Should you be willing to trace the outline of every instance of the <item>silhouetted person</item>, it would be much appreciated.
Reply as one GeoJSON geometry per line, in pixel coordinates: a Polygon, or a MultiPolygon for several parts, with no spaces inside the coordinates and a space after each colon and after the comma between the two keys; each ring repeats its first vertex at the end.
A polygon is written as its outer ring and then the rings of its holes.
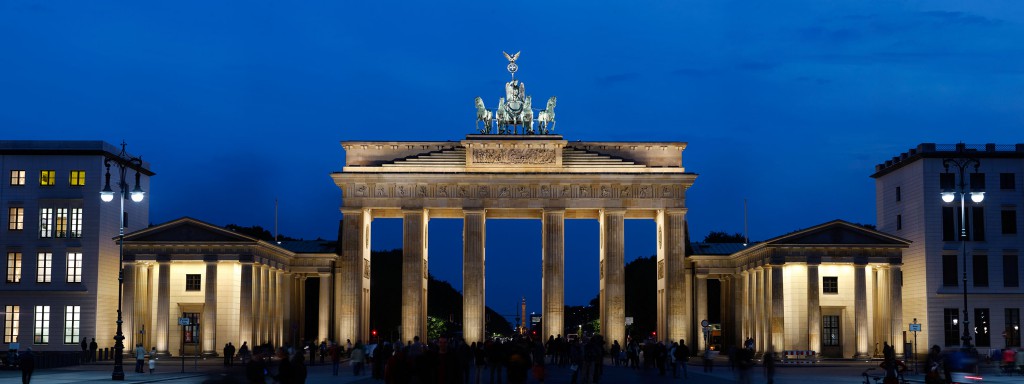
{"type": "Polygon", "coordinates": [[[89,361],[94,362],[97,360],[97,355],[98,345],[95,340],[96,339],[94,337],[90,343],[89,348],[89,352],[88,357],[89,361]]]}
{"type": "Polygon", "coordinates": [[[31,378],[33,372],[35,367],[35,363],[31,348],[28,348],[25,353],[19,356],[19,365],[22,372],[22,384],[30,384],[31,378]]]}
{"type": "MultiPolygon", "coordinates": [[[[675,353],[674,357],[676,361],[676,364],[681,365],[684,378],[688,378],[687,363],[690,357],[690,351],[688,347],[685,343],[685,339],[680,339],[679,344],[675,349],[675,353]]],[[[674,377],[678,376],[674,374],[674,377]]]]}

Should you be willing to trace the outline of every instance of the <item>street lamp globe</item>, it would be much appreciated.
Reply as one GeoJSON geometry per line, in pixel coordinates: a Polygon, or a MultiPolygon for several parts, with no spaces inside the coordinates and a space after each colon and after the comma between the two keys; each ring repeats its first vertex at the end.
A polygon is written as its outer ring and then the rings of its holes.
{"type": "Polygon", "coordinates": [[[946,191],[948,192],[942,192],[941,195],[942,200],[946,203],[950,203],[954,201],[955,197],[955,193],[946,191]]]}
{"type": "Polygon", "coordinates": [[[100,192],[100,196],[102,201],[105,202],[111,202],[114,198],[114,192],[109,190],[105,190],[100,192]]]}
{"type": "Polygon", "coordinates": [[[984,193],[986,192],[972,192],[970,193],[971,197],[970,196],[971,200],[975,203],[981,203],[984,199],[984,193]]]}
{"type": "Polygon", "coordinates": [[[132,201],[137,203],[143,201],[145,193],[140,189],[137,186],[135,190],[134,190],[130,193],[130,197],[132,201]]]}

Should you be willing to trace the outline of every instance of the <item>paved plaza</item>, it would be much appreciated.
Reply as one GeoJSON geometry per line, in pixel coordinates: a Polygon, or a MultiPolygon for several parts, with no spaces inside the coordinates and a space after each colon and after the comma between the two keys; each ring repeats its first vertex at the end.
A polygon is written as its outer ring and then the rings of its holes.
{"type": "MultiPolygon", "coordinates": [[[[159,366],[155,374],[140,374],[132,372],[134,363],[126,365],[126,383],[245,383],[243,368],[239,366],[227,369],[220,365],[220,360],[199,361],[198,365],[192,360],[186,360],[185,373],[181,372],[180,359],[170,359],[159,366]]],[[[818,365],[778,366],[775,382],[780,384],[795,383],[863,383],[861,374],[865,369],[877,366],[877,362],[869,363],[858,361],[838,361],[822,363],[818,365]]],[[[672,379],[670,370],[664,378],[654,369],[640,371],[618,367],[606,366],[601,383],[723,383],[738,382],[736,375],[725,365],[725,361],[718,361],[712,373],[703,373],[700,365],[689,365],[689,378],[672,379]]],[[[112,365],[108,364],[93,364],[64,368],[40,370],[34,374],[32,382],[38,384],[60,384],[94,382],[109,382],[112,365]]],[[[307,384],[381,383],[366,375],[354,377],[348,364],[344,364],[339,377],[332,376],[330,365],[309,366],[307,384]]],[[[1024,383],[1024,377],[1018,376],[1011,377],[998,375],[994,366],[983,366],[984,382],[997,383],[1024,383]]],[[[549,365],[547,383],[559,384],[570,383],[571,373],[569,369],[549,365]]],[[[20,371],[0,371],[0,383],[19,383],[20,371]]],[[[751,383],[766,383],[760,366],[752,370],[751,383]]],[[[923,382],[923,375],[908,374],[907,378],[912,382],[923,382]]],[[[876,369],[871,373],[876,375],[881,372],[876,369]]],[[[538,383],[531,378],[530,383],[538,383]]],[[[481,383],[489,383],[485,378],[481,383]]]]}

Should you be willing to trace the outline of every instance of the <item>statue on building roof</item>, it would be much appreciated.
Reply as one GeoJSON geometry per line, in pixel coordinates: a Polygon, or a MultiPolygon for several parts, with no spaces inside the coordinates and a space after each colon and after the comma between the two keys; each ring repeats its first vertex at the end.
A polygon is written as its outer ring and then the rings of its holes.
{"type": "Polygon", "coordinates": [[[511,80],[505,84],[505,97],[500,99],[497,107],[492,116],[491,111],[486,109],[480,96],[476,98],[477,118],[477,130],[483,134],[490,134],[492,130],[491,121],[493,121],[498,135],[520,134],[519,128],[522,127],[522,134],[547,134],[554,126],[554,114],[555,98],[553,97],[547,102],[547,109],[540,111],[542,117],[540,131],[535,131],[535,112],[532,108],[530,96],[526,94],[524,83],[514,77],[519,68],[515,61],[519,58],[521,51],[511,55],[503,51],[503,54],[508,61],[507,69],[512,76],[511,80]],[[484,122],[484,127],[480,128],[480,122],[484,122]]]}

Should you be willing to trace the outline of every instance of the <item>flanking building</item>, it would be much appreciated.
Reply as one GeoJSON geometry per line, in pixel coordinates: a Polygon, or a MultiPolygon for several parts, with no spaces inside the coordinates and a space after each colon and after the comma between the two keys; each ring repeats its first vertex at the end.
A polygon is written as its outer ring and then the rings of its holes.
{"type": "MultiPolygon", "coordinates": [[[[22,348],[31,347],[37,351],[77,351],[83,338],[95,339],[101,349],[113,347],[116,327],[118,289],[118,245],[112,239],[118,235],[120,207],[117,202],[103,203],[99,195],[105,184],[105,160],[116,158],[122,149],[101,141],[0,141],[0,204],[3,226],[0,230],[0,245],[4,277],[0,282],[0,302],[3,345],[18,344],[22,348]]],[[[129,231],[145,228],[149,220],[149,198],[139,202],[125,201],[125,226],[129,231]]],[[[142,190],[149,192],[149,178],[154,174],[144,162],[138,169],[142,190]]]]}
{"type": "Polygon", "coordinates": [[[1024,144],[1008,145],[951,145],[922,144],[876,166],[873,176],[875,180],[878,230],[913,241],[904,254],[903,302],[904,324],[916,320],[923,325],[917,339],[919,352],[931,345],[954,347],[962,344],[964,305],[963,280],[966,267],[967,299],[972,343],[983,353],[991,349],[1020,346],[1021,310],[1024,306],[1024,289],[1021,285],[1022,262],[1021,255],[1024,250],[1024,181],[1024,144]],[[966,214],[966,242],[961,243],[961,206],[959,198],[947,204],[940,198],[942,192],[955,190],[961,182],[972,192],[984,192],[984,198],[979,204],[968,199],[963,207],[966,214]],[[944,159],[978,159],[978,167],[968,166],[962,181],[956,167],[944,167],[944,159]]]}

